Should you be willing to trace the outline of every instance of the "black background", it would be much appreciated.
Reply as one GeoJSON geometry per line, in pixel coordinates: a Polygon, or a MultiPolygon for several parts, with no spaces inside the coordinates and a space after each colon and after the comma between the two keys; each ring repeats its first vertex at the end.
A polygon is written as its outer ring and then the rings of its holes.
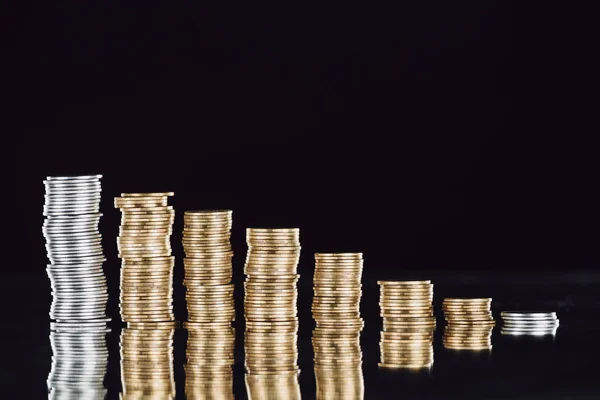
{"type": "MultiPolygon", "coordinates": [[[[375,281],[379,279],[435,278],[458,286],[439,287],[441,294],[495,296],[501,305],[557,306],[577,317],[576,306],[587,301],[597,281],[598,172],[595,73],[595,21],[581,3],[482,1],[366,2],[241,2],[80,1],[76,2],[22,2],[13,35],[16,54],[10,57],[10,114],[16,121],[9,134],[15,172],[13,247],[2,270],[5,296],[19,296],[18,305],[6,311],[9,319],[26,322],[11,338],[24,341],[47,337],[47,313],[51,293],[44,271],[46,260],[41,230],[44,177],[51,175],[103,173],[102,229],[112,301],[110,313],[117,320],[118,267],[115,245],[120,213],[111,205],[120,192],[173,191],[177,215],[173,245],[180,272],[182,212],[189,209],[232,208],[234,212],[235,283],[243,281],[244,228],[264,226],[300,227],[303,252],[300,308],[309,302],[314,251],[362,251],[365,255],[364,285],[373,292],[366,302],[365,320],[378,324],[375,281]]],[[[42,388],[50,353],[22,360],[5,381],[15,379],[35,358],[42,388]]],[[[186,317],[181,286],[175,296],[178,318],[186,317]]]]}

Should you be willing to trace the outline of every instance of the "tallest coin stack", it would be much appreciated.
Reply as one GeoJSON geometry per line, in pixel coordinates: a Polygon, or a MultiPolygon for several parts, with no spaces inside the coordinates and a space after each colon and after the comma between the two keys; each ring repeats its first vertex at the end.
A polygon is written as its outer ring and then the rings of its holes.
{"type": "Polygon", "coordinates": [[[46,218],[43,227],[47,253],[50,263],[46,268],[52,287],[53,302],[51,306],[50,318],[59,322],[70,322],[93,321],[97,323],[106,323],[107,287],[102,265],[105,260],[101,242],[101,235],[98,229],[100,219],[101,175],[58,177],[48,177],[45,181],[45,201],[43,213],[46,218]]]}

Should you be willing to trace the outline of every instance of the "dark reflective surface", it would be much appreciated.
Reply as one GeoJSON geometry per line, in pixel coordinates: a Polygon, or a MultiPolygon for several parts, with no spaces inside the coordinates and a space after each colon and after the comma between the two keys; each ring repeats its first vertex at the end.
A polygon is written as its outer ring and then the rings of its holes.
{"type": "MultiPolygon", "coordinates": [[[[190,398],[222,399],[239,398],[267,398],[265,394],[290,394],[290,398],[298,397],[298,390],[303,399],[361,398],[364,386],[364,399],[427,398],[595,398],[600,394],[600,383],[597,377],[597,365],[600,355],[598,340],[600,333],[600,303],[597,299],[598,274],[550,274],[537,278],[524,272],[513,277],[460,273],[460,278],[450,272],[423,272],[435,282],[435,310],[438,321],[433,347],[434,363],[430,369],[379,369],[381,320],[378,316],[378,289],[368,276],[362,302],[365,328],[361,336],[362,368],[331,376],[315,375],[311,338],[312,324],[310,316],[311,282],[307,279],[299,284],[300,329],[298,342],[300,374],[297,379],[293,377],[247,381],[243,367],[243,324],[236,320],[234,362],[231,375],[226,365],[218,366],[218,351],[228,354],[227,347],[232,337],[225,334],[208,339],[189,335],[187,330],[179,328],[172,332],[132,332],[113,321],[111,333],[99,333],[98,340],[90,339],[87,343],[100,343],[105,334],[108,359],[103,386],[97,387],[98,376],[104,374],[102,350],[92,347],[79,349],[90,356],[80,360],[85,367],[81,368],[72,362],[65,363],[53,351],[48,319],[47,282],[40,280],[8,279],[3,282],[3,295],[22,300],[20,307],[6,308],[8,316],[2,332],[2,391],[17,398],[49,398],[47,378],[69,375],[71,380],[102,394],[105,387],[108,398],[142,398],[139,393],[154,394],[154,398],[185,398],[186,391],[190,398]],[[498,324],[493,330],[491,351],[447,350],[443,344],[444,324],[441,309],[441,298],[455,295],[468,296],[486,295],[493,298],[492,309],[498,324]],[[556,311],[561,321],[556,336],[510,336],[501,334],[500,310],[517,309],[546,309],[556,311]],[[207,374],[202,365],[213,364],[214,374],[207,374]],[[146,357],[141,349],[153,349],[154,355],[146,357]],[[32,294],[36,289],[41,294],[34,300],[32,294]],[[186,349],[191,342],[197,342],[187,353],[186,349]]],[[[77,398],[57,389],[54,383],[54,398],[77,398]]],[[[402,279],[420,278],[422,273],[405,271],[402,279]]],[[[236,309],[241,310],[241,289],[236,296],[236,309]]],[[[110,312],[114,319],[117,311],[111,307],[110,312]]],[[[176,302],[178,311],[186,305],[176,302]]]]}

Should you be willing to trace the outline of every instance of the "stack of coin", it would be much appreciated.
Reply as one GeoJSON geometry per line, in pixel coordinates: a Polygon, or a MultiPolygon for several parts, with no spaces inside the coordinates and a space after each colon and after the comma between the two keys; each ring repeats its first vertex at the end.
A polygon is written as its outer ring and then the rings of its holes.
{"type": "Polygon", "coordinates": [[[287,375],[298,373],[297,359],[298,355],[297,340],[298,323],[297,312],[297,282],[299,278],[297,271],[300,253],[299,229],[247,229],[248,252],[244,271],[246,275],[244,308],[246,324],[245,341],[245,368],[250,375],[286,375],[285,383],[290,379],[287,375]]]}
{"type": "Polygon", "coordinates": [[[220,210],[218,211],[186,211],[184,215],[183,246],[186,256],[184,260],[185,273],[184,284],[187,289],[186,295],[188,314],[188,321],[202,323],[222,323],[228,326],[235,318],[232,277],[232,259],[233,253],[230,241],[230,235],[232,227],[232,210],[220,210]]]}
{"type": "Polygon", "coordinates": [[[186,399],[233,399],[233,374],[235,334],[234,330],[231,326],[220,323],[184,323],[184,327],[188,330],[187,349],[187,362],[185,366],[186,381],[185,386],[186,399]]]}
{"type": "Polygon", "coordinates": [[[104,379],[107,370],[108,354],[106,343],[106,333],[110,331],[106,326],[105,322],[94,323],[78,322],[76,323],[59,323],[51,324],[50,340],[53,353],[51,369],[47,382],[49,391],[49,398],[55,399],[102,399],[106,397],[107,391],[104,386],[104,379]]]}
{"type": "Polygon", "coordinates": [[[504,323],[500,332],[504,335],[529,335],[534,336],[555,335],[559,325],[559,321],[555,312],[535,312],[505,311],[500,313],[504,323]]]}
{"type": "Polygon", "coordinates": [[[433,300],[433,284],[428,280],[423,281],[377,281],[380,288],[380,314],[383,319],[383,330],[380,334],[380,354],[381,358],[380,367],[389,368],[406,368],[415,369],[431,367],[434,359],[433,348],[433,337],[436,325],[432,304],[433,300]]]}
{"type": "Polygon", "coordinates": [[[174,399],[176,395],[173,366],[173,336],[176,325],[174,321],[163,323],[130,323],[128,328],[124,328],[121,333],[120,343],[122,391],[121,398],[126,399],[155,398],[160,399],[174,399]]]}
{"type": "Polygon", "coordinates": [[[98,226],[100,221],[101,175],[60,177],[48,177],[45,181],[45,201],[43,213],[46,218],[42,228],[46,243],[47,256],[51,264],[47,266],[47,273],[51,281],[53,300],[50,312],[50,318],[57,321],[71,321],[106,320],[106,305],[108,297],[107,284],[102,265],[105,260],[98,226]]]}
{"type": "Polygon", "coordinates": [[[345,393],[342,397],[356,399],[364,397],[364,387],[362,371],[362,353],[360,343],[360,335],[364,325],[360,312],[360,303],[362,292],[362,276],[363,260],[362,253],[315,253],[314,292],[312,307],[313,318],[316,323],[312,338],[315,374],[317,383],[317,398],[328,399],[336,393],[345,393]]]}
{"type": "Polygon", "coordinates": [[[174,259],[171,255],[170,237],[174,220],[174,208],[168,205],[168,198],[174,194],[168,191],[167,193],[125,193],[115,199],[115,207],[121,209],[122,217],[119,237],[117,239],[119,256],[122,260],[121,277],[120,311],[122,320],[128,322],[158,322],[174,320],[172,300],[172,283],[174,259]]]}
{"type": "Polygon", "coordinates": [[[443,304],[443,308],[447,325],[444,332],[443,340],[445,348],[457,350],[489,350],[493,347],[491,339],[493,329],[495,325],[491,310],[492,298],[470,298],[472,299],[445,298],[443,304]]]}
{"type": "Polygon", "coordinates": [[[247,392],[247,396],[249,400],[280,399],[285,400],[301,400],[301,395],[297,372],[289,372],[283,373],[280,371],[272,374],[268,373],[264,374],[246,374],[245,380],[247,392]]]}

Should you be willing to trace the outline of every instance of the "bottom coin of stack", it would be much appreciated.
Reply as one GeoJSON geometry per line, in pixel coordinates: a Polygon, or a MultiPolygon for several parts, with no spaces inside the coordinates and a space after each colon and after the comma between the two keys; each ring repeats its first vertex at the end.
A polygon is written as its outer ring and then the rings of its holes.
{"type": "Polygon", "coordinates": [[[111,330],[106,328],[106,323],[88,323],[55,323],[51,324],[50,340],[53,353],[51,369],[47,382],[49,391],[49,398],[68,399],[104,399],[108,391],[104,388],[104,379],[107,370],[108,354],[106,343],[106,334],[111,330]]]}
{"type": "Polygon", "coordinates": [[[443,304],[443,309],[447,325],[445,329],[443,339],[444,347],[448,349],[459,350],[491,350],[492,346],[491,337],[495,322],[492,316],[491,307],[492,298],[473,298],[469,299],[445,298],[443,304]]]}
{"type": "Polygon", "coordinates": [[[278,372],[274,374],[246,374],[245,379],[248,400],[282,399],[289,400],[299,400],[302,398],[298,379],[298,372],[291,371],[287,373],[278,372]]]}
{"type": "Polygon", "coordinates": [[[176,323],[151,323],[129,324],[129,327],[122,330],[120,343],[121,363],[121,375],[123,392],[120,398],[125,399],[152,398],[169,399],[175,398],[175,387],[173,367],[173,336],[176,323]]]}
{"type": "Polygon", "coordinates": [[[408,368],[415,369],[431,367],[434,361],[433,346],[433,337],[436,325],[432,304],[433,298],[433,284],[428,280],[423,281],[379,281],[380,291],[380,312],[383,319],[383,330],[380,335],[380,347],[381,361],[378,366],[385,368],[408,368]]]}
{"type": "Polygon", "coordinates": [[[233,392],[233,375],[235,332],[229,323],[188,323],[183,324],[188,332],[187,348],[186,352],[187,360],[185,367],[185,391],[187,399],[234,399],[233,392]]]}
{"type": "Polygon", "coordinates": [[[505,311],[500,313],[504,323],[500,332],[504,335],[530,335],[534,336],[555,335],[559,325],[559,321],[555,312],[529,312],[505,311]]]}

